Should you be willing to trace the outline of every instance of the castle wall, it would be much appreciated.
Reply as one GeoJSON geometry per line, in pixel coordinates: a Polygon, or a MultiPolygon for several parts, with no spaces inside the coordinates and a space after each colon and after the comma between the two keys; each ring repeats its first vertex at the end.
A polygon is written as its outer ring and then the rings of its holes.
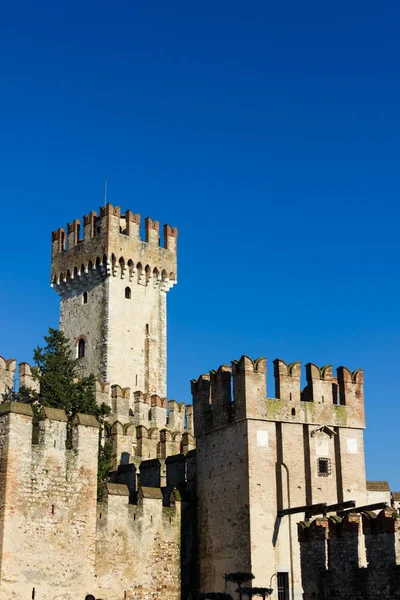
{"type": "Polygon", "coordinates": [[[180,501],[173,498],[170,506],[163,506],[161,490],[157,488],[141,488],[137,505],[128,504],[128,491],[126,485],[108,484],[108,493],[105,503],[99,504],[97,516],[96,573],[96,596],[113,600],[140,598],[146,600],[153,598],[169,600],[180,600],[180,556],[181,516],[180,501]]]}
{"type": "Polygon", "coordinates": [[[122,388],[118,385],[111,386],[103,382],[96,382],[96,399],[99,404],[104,403],[111,407],[111,412],[107,419],[107,433],[113,443],[115,451],[115,467],[133,462],[138,466],[141,459],[164,459],[169,456],[181,453],[185,454],[195,447],[194,437],[190,431],[185,428],[185,422],[191,426],[191,406],[187,407],[182,403],[171,401],[154,394],[144,394],[138,390],[132,395],[129,388],[122,388]],[[189,419],[186,420],[186,408],[189,408],[189,419]]]}
{"type": "Polygon", "coordinates": [[[349,600],[356,598],[367,600],[378,598],[385,600],[393,600],[400,597],[400,558],[398,534],[397,513],[390,508],[379,513],[348,514],[343,518],[317,518],[310,522],[299,523],[298,532],[301,554],[301,563],[304,594],[304,600],[327,600],[333,597],[349,600]],[[362,566],[364,552],[366,554],[367,566],[362,566]]]}
{"type": "Polygon", "coordinates": [[[141,487],[135,497],[137,504],[129,504],[132,495],[126,485],[108,483],[104,502],[97,504],[97,471],[98,425],[94,417],[78,414],[72,429],[71,450],[66,450],[67,424],[63,410],[45,408],[38,428],[33,428],[31,406],[20,403],[0,404],[0,598],[7,600],[26,598],[38,600],[76,600],[90,594],[110,600],[164,598],[180,600],[181,588],[180,566],[181,556],[181,508],[179,492],[172,492],[169,497],[163,498],[159,476],[155,488],[141,487]]]}
{"type": "Polygon", "coordinates": [[[29,406],[17,403],[0,405],[0,513],[1,547],[0,596],[5,599],[35,598],[35,600],[71,600],[81,596],[84,590],[90,591],[94,574],[95,550],[98,428],[94,418],[84,416],[74,425],[73,450],[65,450],[66,420],[64,411],[47,409],[39,430],[39,444],[32,446],[32,414],[29,406]]]}

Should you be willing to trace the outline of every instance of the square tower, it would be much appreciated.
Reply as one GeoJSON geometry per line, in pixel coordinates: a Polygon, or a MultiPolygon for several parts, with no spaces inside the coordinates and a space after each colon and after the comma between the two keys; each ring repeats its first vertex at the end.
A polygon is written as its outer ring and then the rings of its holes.
{"type": "Polygon", "coordinates": [[[145,218],[145,242],[140,237],[140,215],[127,211],[122,215],[119,208],[108,204],[101,208],[99,216],[94,210],[84,217],[83,237],[81,237],[80,222],[77,218],[67,226],[67,235],[61,227],[52,234],[52,252],[51,285],[61,297],[60,327],[72,344],[75,357],[80,359],[82,375],[94,374],[97,379],[162,397],[166,397],[166,293],[176,282],[177,228],[164,225],[164,246],[160,247],[159,222],[145,218]]]}
{"type": "Polygon", "coordinates": [[[274,361],[275,398],[268,398],[266,383],[267,362],[265,358],[254,360],[244,357],[192,381],[194,428],[196,438],[200,588],[201,592],[235,592],[236,586],[230,583],[225,587],[224,575],[230,573],[254,573],[253,586],[278,588],[278,598],[300,600],[302,596],[299,546],[297,540],[297,522],[304,520],[307,506],[324,503],[328,506],[353,499],[359,506],[366,504],[366,484],[363,441],[364,417],[363,372],[339,367],[335,377],[330,365],[320,368],[310,363],[306,365],[307,387],[301,391],[300,362],[288,364],[278,359],[274,361]]]}

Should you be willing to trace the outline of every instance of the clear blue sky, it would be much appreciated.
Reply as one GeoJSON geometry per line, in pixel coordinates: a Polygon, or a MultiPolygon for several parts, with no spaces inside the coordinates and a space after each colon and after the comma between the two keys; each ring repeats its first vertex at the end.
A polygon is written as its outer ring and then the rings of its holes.
{"type": "Polygon", "coordinates": [[[189,379],[247,353],[252,357],[266,355],[269,360],[269,395],[273,396],[273,358],[365,369],[367,423],[366,442],[367,474],[370,479],[389,479],[393,489],[400,489],[398,465],[399,441],[399,219],[400,73],[399,32],[400,4],[394,1],[306,2],[147,0],[71,0],[67,2],[19,0],[2,6],[0,45],[1,195],[0,354],[30,362],[33,348],[49,327],[58,324],[58,296],[49,288],[50,232],[102,204],[103,177],[108,177],[110,202],[179,227],[179,284],[169,294],[169,398],[190,401],[189,379]]]}

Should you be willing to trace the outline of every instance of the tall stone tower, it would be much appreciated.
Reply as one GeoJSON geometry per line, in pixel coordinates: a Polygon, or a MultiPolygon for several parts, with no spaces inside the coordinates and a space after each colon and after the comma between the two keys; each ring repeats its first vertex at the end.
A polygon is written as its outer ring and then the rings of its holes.
{"type": "Polygon", "coordinates": [[[52,233],[52,255],[51,284],[61,298],[60,327],[74,346],[75,357],[80,359],[82,375],[93,373],[97,379],[164,397],[166,396],[166,293],[176,282],[177,229],[164,225],[164,246],[160,247],[159,222],[145,218],[145,242],[140,239],[140,215],[127,211],[122,215],[120,209],[108,204],[100,209],[100,216],[93,211],[84,217],[83,237],[81,237],[80,221],[76,219],[68,225],[67,236],[62,228],[52,233]]]}

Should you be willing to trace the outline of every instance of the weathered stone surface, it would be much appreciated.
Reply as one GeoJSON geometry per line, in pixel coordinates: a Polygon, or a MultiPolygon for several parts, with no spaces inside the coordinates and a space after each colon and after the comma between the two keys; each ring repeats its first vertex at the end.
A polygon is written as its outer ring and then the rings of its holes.
{"type": "Polygon", "coordinates": [[[177,282],[176,251],[177,229],[166,226],[164,230],[164,247],[160,247],[159,223],[146,218],[146,242],[140,239],[140,216],[129,211],[121,215],[119,207],[108,205],[100,209],[100,216],[92,212],[84,220],[86,225],[83,239],[79,239],[79,220],[75,221],[68,226],[68,243],[65,248],[65,235],[62,229],[53,233],[52,270],[51,281],[54,288],[61,296],[60,326],[71,341],[75,355],[79,357],[79,340],[84,342],[84,355],[80,359],[80,365],[83,375],[93,373],[97,379],[148,393],[166,397],[166,292],[177,282]]]}
{"type": "Polygon", "coordinates": [[[355,598],[367,600],[393,600],[400,597],[400,557],[397,520],[398,512],[392,509],[386,509],[378,515],[374,513],[350,514],[343,518],[316,519],[311,522],[298,524],[298,532],[301,554],[302,579],[304,591],[304,600],[329,600],[333,597],[348,600],[355,598]]]}
{"type": "Polygon", "coordinates": [[[194,421],[197,450],[198,516],[200,571],[200,586],[202,591],[225,591],[224,573],[233,572],[251,572],[255,575],[254,586],[267,587],[274,573],[287,573],[292,597],[301,598],[302,594],[299,547],[296,538],[296,523],[304,518],[303,513],[277,518],[278,510],[325,502],[331,504],[348,500],[366,503],[366,489],[363,440],[364,417],[362,371],[351,372],[341,367],[333,378],[331,366],[320,369],[314,365],[307,365],[307,388],[300,391],[300,363],[287,364],[280,360],[274,361],[277,398],[267,398],[266,381],[266,358],[253,361],[245,356],[230,366],[224,365],[192,382],[194,421]],[[328,469],[321,473],[321,458],[328,469]]]}
{"type": "Polygon", "coordinates": [[[180,554],[181,514],[179,493],[172,493],[168,507],[160,488],[143,488],[139,491],[136,505],[130,504],[130,491],[126,485],[108,483],[104,503],[96,503],[97,478],[98,422],[90,415],[80,415],[73,426],[72,449],[66,450],[67,425],[62,411],[51,409],[43,411],[38,444],[32,444],[32,408],[19,402],[0,405],[0,599],[32,598],[50,600],[75,600],[91,593],[96,597],[114,600],[138,598],[143,599],[157,598],[178,600],[180,596],[180,554]]]}

